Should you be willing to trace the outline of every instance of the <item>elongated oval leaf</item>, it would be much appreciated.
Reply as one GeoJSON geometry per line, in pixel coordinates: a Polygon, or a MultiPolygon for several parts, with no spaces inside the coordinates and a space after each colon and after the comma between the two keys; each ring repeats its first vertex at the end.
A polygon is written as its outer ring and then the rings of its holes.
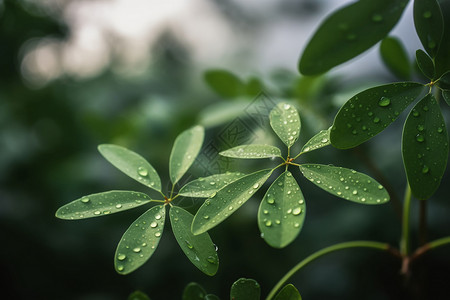
{"type": "Polygon", "coordinates": [[[302,298],[299,292],[295,287],[294,285],[290,284],[288,284],[278,293],[274,300],[302,300],[302,298]]]}
{"type": "Polygon", "coordinates": [[[383,61],[392,73],[401,79],[408,80],[411,78],[411,64],[405,49],[399,39],[392,37],[387,37],[383,39],[380,45],[380,54],[383,61]]]}
{"type": "Polygon", "coordinates": [[[226,70],[209,70],[205,72],[204,77],[207,84],[219,95],[223,97],[229,98],[233,98],[242,95],[245,90],[245,85],[237,76],[230,72],[226,70]]]}
{"type": "Polygon", "coordinates": [[[291,147],[298,139],[301,127],[301,123],[299,115],[296,109],[291,104],[285,103],[279,103],[270,113],[270,124],[272,128],[281,140],[287,147],[291,147]]]}
{"type": "Polygon", "coordinates": [[[444,26],[443,34],[439,48],[435,58],[436,74],[437,78],[446,72],[450,70],[450,54],[449,56],[450,50],[450,1],[446,0],[440,0],[439,3],[443,18],[444,26]]]}
{"type": "Polygon", "coordinates": [[[438,3],[436,0],[414,0],[414,22],[417,33],[422,44],[430,56],[434,58],[439,48],[443,33],[444,29],[442,12],[438,3]]]}
{"type": "Polygon", "coordinates": [[[182,196],[189,197],[207,198],[211,196],[223,187],[236,180],[246,175],[244,173],[234,172],[228,172],[223,174],[217,174],[202,178],[199,178],[195,180],[190,182],[181,188],[178,194],[182,196]]]}
{"type": "Polygon", "coordinates": [[[433,60],[422,50],[420,50],[420,49],[416,51],[416,61],[419,68],[423,75],[424,75],[430,80],[434,79],[435,75],[435,68],[433,60]]]}
{"type": "Polygon", "coordinates": [[[450,106],[450,91],[443,90],[442,92],[442,96],[446,103],[450,106]]]}
{"type": "Polygon", "coordinates": [[[330,139],[330,131],[329,129],[327,130],[322,130],[310,139],[303,147],[300,153],[304,153],[308,152],[313,151],[331,144],[330,139]]]}
{"type": "Polygon", "coordinates": [[[281,157],[281,150],[275,146],[269,145],[250,144],[248,145],[243,145],[239,146],[220,152],[219,154],[226,157],[237,158],[253,159],[266,158],[270,158],[281,157]]]}
{"type": "Polygon", "coordinates": [[[73,201],[59,208],[55,214],[59,219],[74,220],[102,216],[123,211],[146,204],[151,201],[150,197],[147,195],[142,193],[130,191],[109,191],[106,192],[88,195],[73,201]]]}
{"type": "Polygon", "coordinates": [[[385,188],[372,178],[362,173],[357,172],[353,170],[340,167],[316,164],[304,164],[300,166],[300,170],[306,178],[317,186],[326,191],[341,198],[361,204],[382,204],[387,202],[390,198],[385,188]]]}
{"type": "Polygon", "coordinates": [[[103,144],[98,146],[98,149],[102,156],[106,158],[111,164],[130,177],[143,184],[157,191],[161,191],[161,180],[155,169],[142,157],[138,154],[132,151],[120,146],[109,144],[103,144]]]}
{"type": "Polygon", "coordinates": [[[247,201],[264,183],[270,176],[273,170],[269,169],[265,169],[245,176],[233,182],[219,190],[216,194],[207,199],[197,212],[192,223],[192,232],[197,235],[203,233],[219,224],[233,213],[247,201]]]}
{"type": "Polygon", "coordinates": [[[196,126],[183,132],[176,138],[170,157],[169,168],[170,177],[173,184],[177,183],[179,179],[183,176],[195,160],[202,146],[203,141],[204,137],[204,128],[200,126],[196,126]]]}
{"type": "Polygon", "coordinates": [[[335,147],[345,149],[354,147],[368,140],[385,129],[389,125],[398,117],[400,113],[425,91],[425,86],[418,83],[408,82],[383,85],[368,89],[355,95],[344,104],[336,115],[330,134],[331,143],[335,147]]]}
{"type": "Polygon", "coordinates": [[[409,184],[414,195],[420,199],[427,199],[434,193],[439,186],[447,164],[448,152],[448,135],[439,105],[432,94],[429,94],[420,101],[419,101],[408,116],[403,129],[402,146],[402,151],[404,164],[409,184]]]}
{"type": "Polygon", "coordinates": [[[159,205],[151,208],[134,221],[123,235],[117,247],[114,258],[115,268],[118,273],[123,275],[131,273],[145,263],[153,254],[157,247],[163,232],[165,217],[165,209],[164,205],[159,205]]]}
{"type": "Polygon", "coordinates": [[[193,282],[190,282],[185,288],[183,292],[182,299],[183,300],[204,300],[204,298],[206,294],[206,292],[202,286],[197,283],[193,282]]]}
{"type": "Polygon", "coordinates": [[[190,261],[200,270],[207,275],[212,276],[218,271],[219,259],[213,243],[208,233],[203,233],[199,235],[194,235],[191,231],[191,226],[194,216],[182,208],[173,206],[171,208],[169,213],[173,232],[176,239],[181,248],[190,261]]]}
{"type": "Polygon", "coordinates": [[[272,184],[267,191],[260,205],[258,215],[258,225],[262,236],[269,245],[276,248],[283,248],[292,242],[297,236],[301,230],[305,217],[306,211],[306,207],[303,195],[296,181],[290,172],[286,171],[279,176],[272,184]]]}
{"type": "Polygon", "coordinates": [[[240,278],[240,279],[233,283],[230,293],[230,299],[233,300],[240,300],[238,299],[247,300],[260,300],[260,286],[256,281],[252,279],[240,278]]]}
{"type": "Polygon", "coordinates": [[[440,89],[448,91],[450,90],[450,71],[449,71],[445,73],[439,78],[439,81],[437,81],[437,85],[440,89]]]}
{"type": "Polygon", "coordinates": [[[360,1],[344,7],[336,11],[325,20],[317,30],[307,45],[300,60],[299,67],[300,72],[305,75],[314,75],[322,73],[342,63],[351,59],[369,49],[388,34],[400,18],[408,0],[360,0],[360,1]]]}

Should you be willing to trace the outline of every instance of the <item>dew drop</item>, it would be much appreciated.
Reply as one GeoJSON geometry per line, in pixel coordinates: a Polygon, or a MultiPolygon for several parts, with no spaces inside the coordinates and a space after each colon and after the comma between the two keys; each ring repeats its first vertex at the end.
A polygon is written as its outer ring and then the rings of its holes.
{"type": "Polygon", "coordinates": [[[100,215],[102,213],[100,211],[96,211],[95,210],[94,215],[100,215]]]}
{"type": "Polygon", "coordinates": [[[189,249],[193,249],[194,247],[193,246],[189,241],[185,240],[185,242],[187,246],[189,249]]]}
{"type": "Polygon", "coordinates": [[[257,184],[256,182],[253,186],[254,189],[257,189],[259,186],[258,182],[257,184]]]}
{"type": "Polygon", "coordinates": [[[127,255],[121,254],[119,254],[117,258],[119,258],[117,259],[121,261],[125,260],[126,256],[127,255]]]}
{"type": "Polygon", "coordinates": [[[133,247],[133,252],[138,253],[142,250],[141,249],[140,247],[135,247],[134,249],[133,247]]]}
{"type": "Polygon", "coordinates": [[[418,111],[414,110],[413,112],[413,116],[416,117],[418,117],[420,115],[418,111]]]}
{"type": "Polygon", "coordinates": [[[428,111],[429,110],[428,106],[424,106],[423,109],[424,111],[428,111]]]}
{"type": "Polygon", "coordinates": [[[150,225],[150,227],[155,228],[156,228],[158,224],[156,223],[158,222],[153,221],[150,225]]]}
{"type": "Polygon", "coordinates": [[[381,22],[383,20],[383,16],[379,14],[374,14],[372,17],[372,21],[377,22],[381,22]]]}
{"type": "Polygon", "coordinates": [[[378,103],[378,105],[382,107],[386,107],[390,105],[391,101],[389,98],[385,97],[381,97],[378,103]]]}
{"type": "Polygon", "coordinates": [[[267,197],[267,203],[272,204],[276,203],[275,202],[274,198],[269,197],[268,199],[267,197]]]}
{"type": "Polygon", "coordinates": [[[83,197],[81,200],[82,203],[89,203],[90,201],[91,200],[87,197],[83,197]]]}
{"type": "Polygon", "coordinates": [[[303,210],[299,207],[295,208],[294,208],[292,212],[293,215],[299,215],[302,211],[303,210]]]}
{"type": "Polygon", "coordinates": [[[141,176],[146,177],[148,175],[148,171],[147,169],[143,167],[139,167],[138,170],[138,174],[141,176]]]}
{"type": "Polygon", "coordinates": [[[380,122],[380,118],[376,117],[373,119],[374,124],[375,123],[379,123],[380,122]]]}
{"type": "Polygon", "coordinates": [[[207,261],[212,264],[216,264],[217,262],[216,258],[212,256],[208,256],[207,261]]]}
{"type": "Polygon", "coordinates": [[[416,141],[420,142],[420,143],[424,142],[425,139],[423,135],[419,134],[416,136],[416,141]]]}
{"type": "Polygon", "coordinates": [[[268,210],[264,209],[266,210],[263,210],[264,215],[265,214],[268,214],[268,210]]]}
{"type": "Polygon", "coordinates": [[[162,235],[160,234],[162,233],[159,232],[155,233],[156,238],[157,237],[160,237],[162,235]]]}
{"type": "Polygon", "coordinates": [[[122,208],[122,205],[120,204],[118,204],[114,206],[118,209],[122,208]]]}
{"type": "Polygon", "coordinates": [[[268,219],[265,223],[265,226],[269,227],[272,226],[272,222],[269,220],[268,219]]]}
{"type": "Polygon", "coordinates": [[[155,216],[156,221],[157,220],[160,220],[162,216],[158,214],[158,215],[155,216]]]}
{"type": "Polygon", "coordinates": [[[353,190],[352,194],[355,195],[359,194],[358,193],[358,191],[357,190],[353,190]]]}
{"type": "Polygon", "coordinates": [[[283,108],[286,110],[290,109],[292,107],[288,104],[284,104],[283,108]]]}
{"type": "Polygon", "coordinates": [[[424,165],[422,169],[422,173],[425,174],[427,174],[429,171],[429,167],[425,165],[424,165]]]}
{"type": "Polygon", "coordinates": [[[124,270],[124,267],[120,265],[120,266],[117,267],[117,270],[121,272],[122,271],[124,270]]]}
{"type": "Polygon", "coordinates": [[[206,215],[202,218],[207,219],[209,219],[209,217],[210,216],[206,215]]]}
{"type": "Polygon", "coordinates": [[[296,228],[297,228],[301,225],[299,223],[295,223],[294,226],[296,228]]]}
{"type": "Polygon", "coordinates": [[[443,132],[443,128],[439,127],[437,130],[438,133],[442,133],[443,132]]]}
{"type": "Polygon", "coordinates": [[[327,143],[328,141],[328,139],[326,138],[324,138],[320,141],[323,143],[327,143]]]}
{"type": "Polygon", "coordinates": [[[383,186],[382,185],[378,185],[378,189],[381,190],[383,189],[383,186]]]}
{"type": "Polygon", "coordinates": [[[228,210],[232,211],[230,210],[233,210],[233,208],[234,207],[230,206],[229,205],[228,210]]]}
{"type": "Polygon", "coordinates": [[[424,129],[424,125],[418,125],[417,128],[418,131],[423,131],[424,129]]]}

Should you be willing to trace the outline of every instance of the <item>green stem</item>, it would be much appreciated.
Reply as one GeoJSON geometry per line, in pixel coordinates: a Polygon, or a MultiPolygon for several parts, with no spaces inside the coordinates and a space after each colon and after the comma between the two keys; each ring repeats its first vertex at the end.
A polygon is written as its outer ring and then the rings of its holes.
{"type": "Polygon", "coordinates": [[[449,244],[450,244],[450,237],[443,237],[445,238],[441,238],[428,243],[428,248],[431,249],[432,249],[449,244]]]}
{"type": "Polygon", "coordinates": [[[287,273],[283,276],[270,292],[266,299],[267,300],[273,299],[277,291],[282,288],[282,286],[286,284],[287,280],[306,265],[320,257],[329,253],[349,248],[368,248],[377,249],[385,251],[390,249],[389,244],[379,242],[367,241],[351,241],[337,244],[327,247],[316,252],[307,257],[295,266],[287,273]]]}
{"type": "Polygon", "coordinates": [[[409,224],[410,218],[411,194],[411,190],[408,182],[407,184],[404,199],[403,208],[402,227],[402,231],[400,245],[400,252],[404,257],[408,256],[409,252],[410,229],[409,224]]]}

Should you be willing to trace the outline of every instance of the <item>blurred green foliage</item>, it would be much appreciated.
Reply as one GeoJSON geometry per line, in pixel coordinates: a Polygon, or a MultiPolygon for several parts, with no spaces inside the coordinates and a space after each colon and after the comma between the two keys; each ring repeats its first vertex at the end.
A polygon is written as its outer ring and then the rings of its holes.
{"type": "MultiPolygon", "coordinates": [[[[358,239],[375,239],[395,244],[400,231],[400,223],[391,206],[366,207],[340,201],[317,189],[303,179],[304,195],[310,199],[307,224],[298,238],[287,249],[271,249],[260,237],[256,222],[257,201],[250,201],[223,226],[209,233],[219,248],[221,267],[216,276],[210,278],[192,268],[172,238],[161,241],[157,256],[135,273],[125,277],[114,272],[112,261],[115,246],[131,221],[144,211],[139,211],[79,222],[69,222],[56,219],[54,215],[57,208],[81,196],[115,188],[141,190],[140,185],[113,171],[96,150],[97,144],[114,143],[132,149],[154,163],[165,183],[170,175],[165,171],[172,142],[179,132],[201,121],[202,111],[215,105],[226,103],[203,83],[189,59],[189,52],[168,33],[162,35],[153,51],[154,61],[147,73],[133,79],[122,77],[108,68],[99,76],[87,80],[64,76],[38,89],[29,86],[21,75],[21,59],[30,39],[50,37],[63,40],[70,31],[63,22],[47,15],[38,14],[23,1],[5,0],[0,3],[0,226],[3,238],[0,253],[0,264],[4,272],[0,299],[125,299],[135,290],[142,290],[153,299],[179,299],[186,284],[192,281],[201,282],[204,287],[225,299],[233,282],[238,278],[244,277],[257,279],[263,296],[290,267],[315,250],[339,241],[358,239]],[[188,80],[198,75],[198,81],[188,80]]],[[[400,262],[379,253],[368,253],[355,250],[334,254],[314,263],[292,281],[306,299],[446,299],[450,267],[448,249],[439,249],[415,263],[407,286],[399,274],[400,262]]],[[[271,75],[257,80],[269,96],[275,100],[288,99],[296,101],[303,121],[302,144],[318,131],[329,127],[338,108],[344,101],[368,84],[364,81],[348,82],[345,77],[301,77],[290,71],[276,69],[271,75]]],[[[399,135],[402,127],[397,121],[390,131],[353,150],[345,151],[329,149],[305,155],[305,159],[345,166],[376,176],[373,161],[400,195],[404,187],[404,172],[402,168],[399,135]]],[[[448,200],[447,174],[429,209],[429,238],[448,235],[450,207],[448,200]]],[[[206,140],[215,141],[237,115],[233,115],[208,128],[206,140]]],[[[241,103],[254,103],[258,96],[246,94],[241,97],[241,103]]],[[[201,203],[186,200],[184,208],[193,212],[201,203]]],[[[250,163],[233,167],[242,172],[256,167],[250,163]]],[[[204,175],[205,170],[193,169],[193,176],[204,175]]],[[[370,81],[381,82],[387,79],[376,75],[370,81]]],[[[417,216],[417,207],[413,207],[412,215],[417,216]]]]}

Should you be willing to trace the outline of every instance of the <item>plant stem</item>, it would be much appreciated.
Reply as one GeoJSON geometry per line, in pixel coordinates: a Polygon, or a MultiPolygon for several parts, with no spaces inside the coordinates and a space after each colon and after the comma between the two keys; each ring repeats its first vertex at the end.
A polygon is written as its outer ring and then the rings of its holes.
{"type": "Polygon", "coordinates": [[[426,200],[421,200],[419,201],[420,207],[419,214],[419,242],[420,246],[422,246],[426,244],[427,240],[427,200],[425,199],[426,200]]]}
{"type": "Polygon", "coordinates": [[[404,199],[403,208],[402,227],[402,231],[400,245],[400,252],[402,256],[407,257],[409,253],[410,228],[409,225],[410,218],[411,194],[411,190],[408,182],[407,184],[404,199]]]}
{"type": "Polygon", "coordinates": [[[310,255],[300,262],[295,266],[287,273],[283,276],[270,292],[266,299],[267,300],[273,299],[277,291],[285,284],[286,284],[287,280],[302,268],[311,262],[322,256],[336,251],[345,249],[350,248],[369,248],[381,250],[385,251],[390,249],[390,245],[385,243],[370,241],[351,241],[337,244],[324,248],[310,255]]]}

